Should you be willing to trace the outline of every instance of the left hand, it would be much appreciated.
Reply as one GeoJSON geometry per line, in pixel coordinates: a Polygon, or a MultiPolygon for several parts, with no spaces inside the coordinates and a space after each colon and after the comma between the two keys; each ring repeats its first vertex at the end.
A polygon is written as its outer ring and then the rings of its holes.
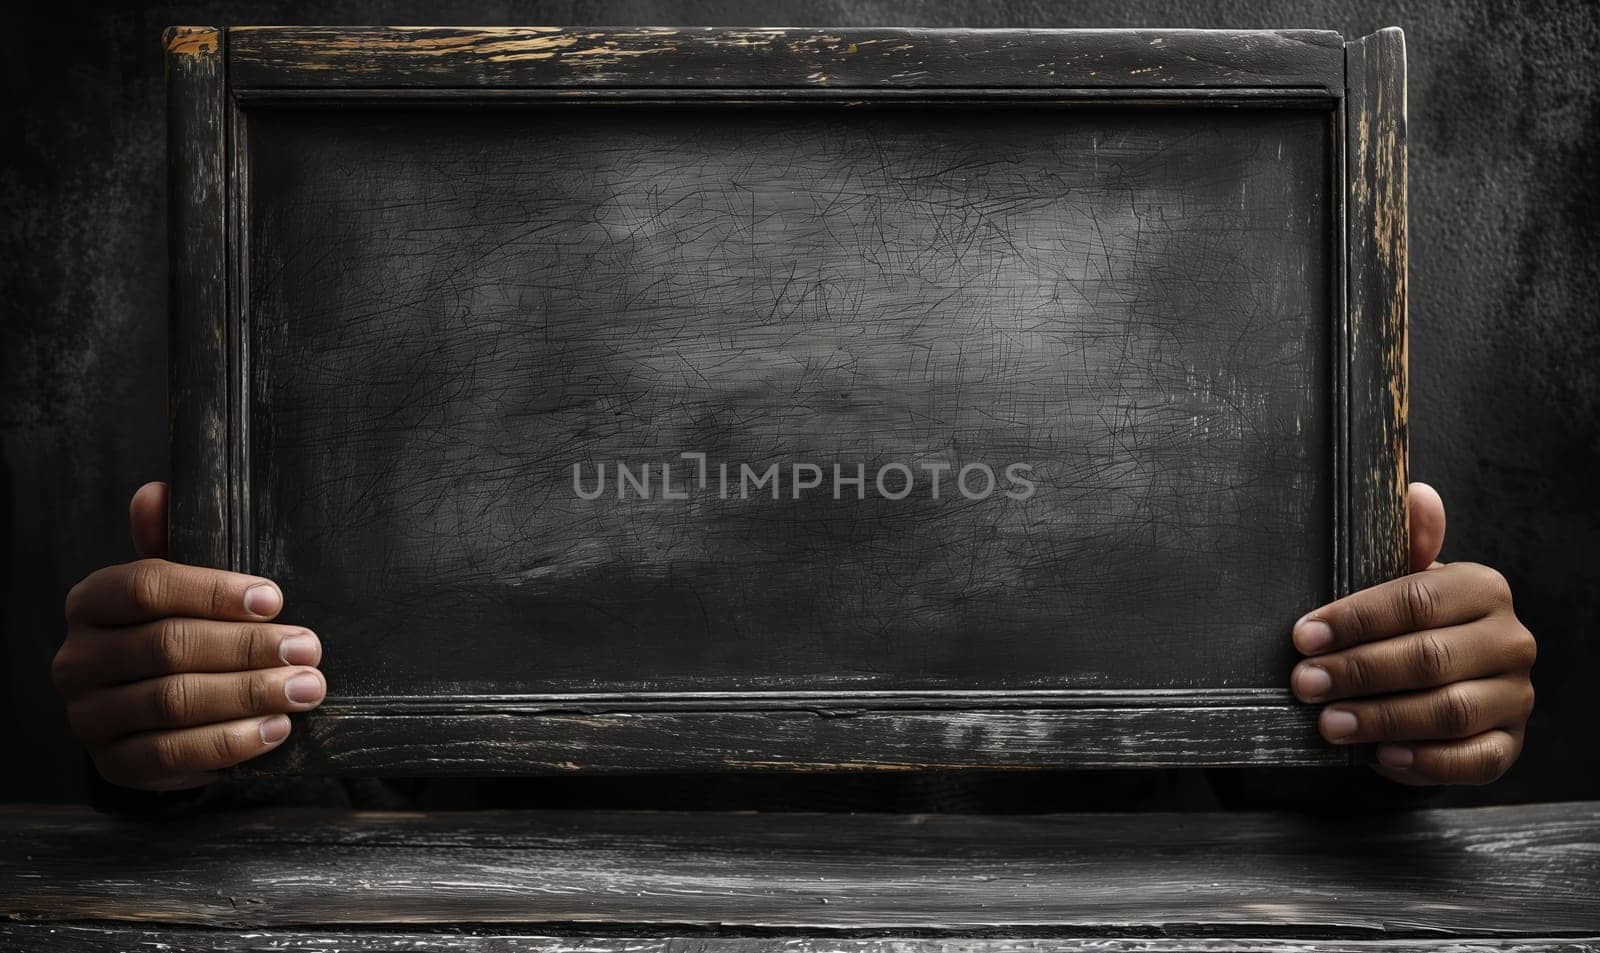
{"type": "Polygon", "coordinates": [[[1426,484],[1412,483],[1408,495],[1412,574],[1334,601],[1306,615],[1293,626],[1293,644],[1307,658],[1291,673],[1291,689],[1301,701],[1325,705],[1318,722],[1321,735],[1334,744],[1378,743],[1376,770],[1392,780],[1409,785],[1482,784],[1497,780],[1519,756],[1535,697],[1529,675],[1536,655],[1535,638],[1514,614],[1509,586],[1501,573],[1479,564],[1435,562],[1444,538],[1445,514],[1439,495],[1426,484]]]}

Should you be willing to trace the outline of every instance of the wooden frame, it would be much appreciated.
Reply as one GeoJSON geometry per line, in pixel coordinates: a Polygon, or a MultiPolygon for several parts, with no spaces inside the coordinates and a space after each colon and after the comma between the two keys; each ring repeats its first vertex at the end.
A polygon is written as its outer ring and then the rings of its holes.
{"type": "MultiPolygon", "coordinates": [[[[249,453],[247,138],[252,111],[289,103],[472,103],[621,100],[750,102],[825,101],[1128,103],[1202,105],[1228,109],[1326,109],[1334,126],[1334,307],[1334,592],[1350,592],[1406,570],[1405,167],[1404,38],[1393,28],[1350,43],[1327,32],[709,29],[177,28],[166,36],[170,118],[172,553],[177,560],[249,571],[253,566],[249,453]]],[[[460,774],[779,768],[1063,767],[1350,763],[1352,750],[1324,745],[1314,731],[1315,710],[1295,703],[1284,688],[1191,691],[817,692],[344,698],[334,695],[296,730],[285,749],[252,770],[295,773],[460,774]]]]}

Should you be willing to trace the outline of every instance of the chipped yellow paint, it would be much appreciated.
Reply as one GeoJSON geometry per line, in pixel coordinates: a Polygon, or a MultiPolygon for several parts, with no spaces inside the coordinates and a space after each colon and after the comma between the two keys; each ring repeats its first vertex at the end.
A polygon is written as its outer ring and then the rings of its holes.
{"type": "Polygon", "coordinates": [[[230,28],[237,33],[255,33],[292,31],[324,37],[352,37],[363,34],[373,38],[380,38],[386,35],[398,36],[404,34],[413,35],[411,40],[388,40],[397,48],[404,48],[421,41],[415,37],[430,34],[450,35],[452,39],[493,36],[517,38],[530,34],[558,34],[566,32],[567,28],[550,26],[504,27],[479,27],[465,28],[426,26],[418,27],[394,26],[342,30],[330,28],[325,29],[278,25],[251,25],[230,28]]]}
{"type": "Polygon", "coordinates": [[[562,58],[593,57],[626,57],[640,56],[659,53],[668,53],[675,52],[678,47],[666,46],[636,49],[622,49],[610,46],[600,46],[587,49],[565,51],[562,58]]]}
{"type": "Polygon", "coordinates": [[[847,49],[847,53],[851,54],[855,54],[858,52],[858,48],[857,43],[853,42],[848,45],[847,49]]]}
{"type": "Polygon", "coordinates": [[[507,57],[535,57],[546,58],[579,42],[579,37],[563,36],[510,39],[487,43],[476,43],[467,48],[475,52],[492,58],[507,57]]]}
{"type": "Polygon", "coordinates": [[[791,40],[791,47],[797,49],[802,46],[831,45],[836,46],[845,42],[844,36],[827,34],[798,35],[791,40]]]}
{"type": "Polygon", "coordinates": [[[220,34],[218,29],[213,27],[176,26],[168,29],[165,34],[164,41],[166,52],[173,55],[207,55],[220,51],[220,34]]]}
{"type": "MultiPolygon", "coordinates": [[[[1374,244],[1379,259],[1392,278],[1392,292],[1389,298],[1390,313],[1380,317],[1397,332],[1393,350],[1386,356],[1389,372],[1388,390],[1394,426],[1394,486],[1402,513],[1408,477],[1408,465],[1404,433],[1409,410],[1405,381],[1408,364],[1408,339],[1405,310],[1407,258],[1406,237],[1406,187],[1402,153],[1393,105],[1385,101],[1385,89],[1379,89],[1374,111],[1381,121],[1375,137],[1368,116],[1364,114],[1358,126],[1358,155],[1373,162],[1374,181],[1386,185],[1372,200],[1374,244]]],[[[1370,194],[1368,182],[1362,176],[1357,187],[1364,198],[1370,194]]]]}
{"type": "Polygon", "coordinates": [[[517,52],[492,55],[485,58],[489,61],[498,63],[505,62],[512,62],[533,61],[553,59],[559,55],[557,51],[550,51],[546,52],[517,52]]]}
{"type": "Polygon", "coordinates": [[[324,54],[368,54],[380,52],[400,52],[440,56],[463,52],[489,54],[514,52],[529,53],[559,50],[580,43],[580,37],[568,35],[531,36],[511,34],[479,33],[437,36],[358,32],[321,34],[293,42],[324,54]]]}
{"type": "Polygon", "coordinates": [[[732,47],[741,47],[764,46],[768,45],[774,40],[785,36],[784,31],[777,29],[760,30],[726,31],[711,36],[710,41],[713,45],[732,47]]]}
{"type": "MultiPolygon", "coordinates": [[[[1399,90],[1400,102],[1392,101],[1397,92],[1386,84],[1375,85],[1372,102],[1356,117],[1354,159],[1359,173],[1351,176],[1351,194],[1356,203],[1370,212],[1368,223],[1374,253],[1390,284],[1384,312],[1369,316],[1373,327],[1388,337],[1382,357],[1388,411],[1384,426],[1393,468],[1389,474],[1376,467],[1369,477],[1388,492],[1393,526],[1373,529],[1380,534],[1372,541],[1379,547],[1388,546],[1387,562],[1403,568],[1408,560],[1404,526],[1409,470],[1407,430],[1409,413],[1408,375],[1409,353],[1406,294],[1407,272],[1407,191],[1405,149],[1400,130],[1405,118],[1404,91],[1399,90]]],[[[1364,56],[1379,57],[1387,55],[1381,46],[1364,51],[1364,56]]],[[[1362,322],[1352,324],[1353,331],[1359,332],[1362,322]]]]}
{"type": "MultiPolygon", "coordinates": [[[[686,32],[662,27],[630,31],[570,31],[556,27],[498,28],[420,28],[392,27],[367,30],[303,30],[285,41],[307,54],[300,68],[308,70],[344,70],[380,67],[375,57],[391,53],[443,57],[466,54],[496,63],[574,58],[585,65],[597,65],[622,58],[676,52],[678,48],[670,44],[628,47],[628,41],[657,41],[682,35],[686,32]]],[[[263,32],[284,29],[276,27],[250,27],[247,32],[263,32]]]]}

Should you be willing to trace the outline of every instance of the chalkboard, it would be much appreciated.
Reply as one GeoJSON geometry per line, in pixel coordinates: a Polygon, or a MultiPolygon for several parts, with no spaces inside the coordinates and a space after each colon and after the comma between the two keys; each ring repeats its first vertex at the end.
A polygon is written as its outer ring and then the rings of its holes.
{"type": "Polygon", "coordinates": [[[330,697],[258,771],[409,774],[799,768],[1346,763],[1287,691],[1293,620],[1331,597],[1403,572],[1405,467],[1403,46],[1396,30],[1350,44],[1329,33],[1177,31],[178,29],[168,33],[173,249],[173,534],[175,558],[269,575],[286,590],[289,616],[322,636],[330,697]]]}

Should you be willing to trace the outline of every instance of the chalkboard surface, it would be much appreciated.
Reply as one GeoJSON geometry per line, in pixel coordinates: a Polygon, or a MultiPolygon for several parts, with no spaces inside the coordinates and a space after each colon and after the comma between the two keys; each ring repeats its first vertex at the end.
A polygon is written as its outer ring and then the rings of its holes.
{"type": "Polygon", "coordinates": [[[1153,110],[659,110],[558,108],[527,113],[273,112],[251,123],[251,463],[255,566],[293,592],[297,617],[333,639],[327,674],[349,692],[1259,685],[1286,670],[1291,622],[1332,594],[1328,113],[1153,110]]]}
{"type": "MultiPolygon", "coordinates": [[[[216,193],[175,197],[174,536],[189,558],[265,573],[284,585],[292,617],[323,636],[331,698],[271,770],[481,773],[669,768],[1282,762],[1341,763],[1286,692],[1292,621],[1341,591],[1399,570],[1396,483],[1403,487],[1403,269],[1368,248],[1388,284],[1358,279],[1361,234],[1395,226],[1373,209],[1395,173],[1378,158],[1364,192],[1346,184],[1362,148],[1344,75],[1341,41],[1296,33],[1301,63],[1259,34],[1115,35],[859,30],[853,46],[899,38],[935,58],[943,43],[1010,55],[981,73],[970,57],[939,81],[863,76],[850,96],[804,75],[761,77],[743,52],[681,50],[683,66],[630,67],[626,50],[670,34],[591,33],[616,54],[606,71],[530,57],[552,36],[439,32],[456,52],[426,60],[427,36],[288,29],[174,37],[175,185],[210,181],[194,164],[217,160],[216,193]],[[1131,58],[1114,83],[1041,79],[1015,43],[1069,51],[1083,44],[1131,58]],[[1168,49],[1222,43],[1261,69],[1173,78],[1168,49]],[[1337,62],[1338,89],[1272,88],[1285,55],[1301,73],[1337,62]],[[530,72],[507,77],[492,45],[524,43],[530,72]],[[192,246],[192,230],[223,231],[225,255],[192,246]],[[729,83],[767,95],[681,89],[729,83]],[[229,58],[232,82],[199,74],[229,58]],[[948,84],[977,90],[891,96],[948,84]],[[1138,93],[1177,80],[1187,92],[1138,93]]],[[[768,30],[791,55],[846,56],[844,43],[768,30]]]]}

